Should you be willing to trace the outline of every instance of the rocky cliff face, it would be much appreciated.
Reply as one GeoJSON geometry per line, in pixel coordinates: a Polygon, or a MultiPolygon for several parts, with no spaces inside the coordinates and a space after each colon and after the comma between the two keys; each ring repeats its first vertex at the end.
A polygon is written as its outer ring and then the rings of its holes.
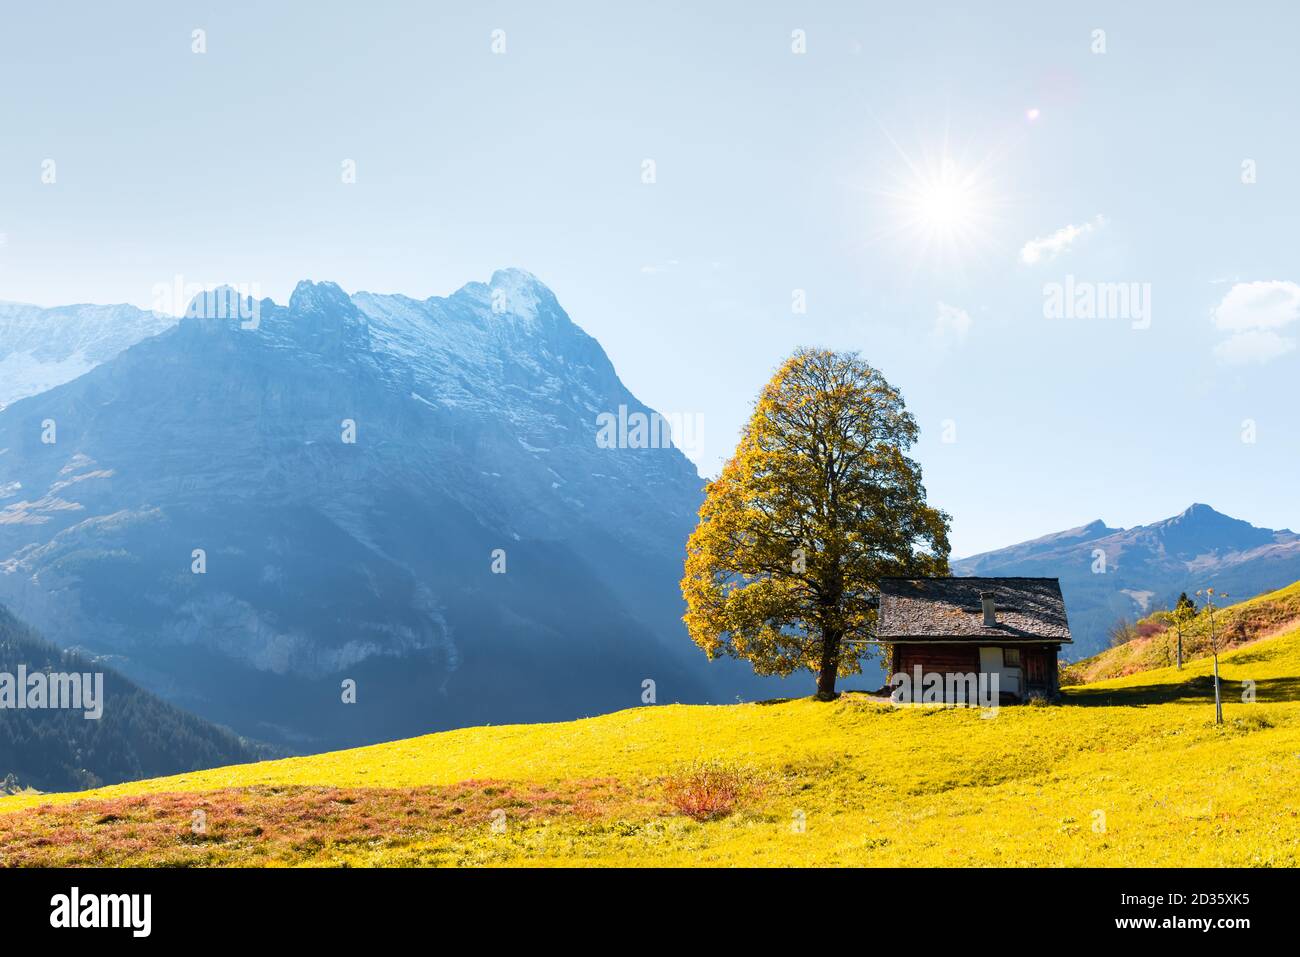
{"type": "Polygon", "coordinates": [[[679,564],[702,492],[697,471],[676,448],[600,447],[596,417],[623,407],[649,413],[623,386],[599,344],[573,324],[547,288],[527,273],[507,269],[442,299],[346,293],[333,283],[300,283],[287,306],[258,302],[256,328],[198,303],[190,316],[71,381],[0,411],[0,598],[57,642],[105,657],[154,691],[246,734],[303,748],[346,744],[468,723],[565,718],[640,704],[647,678],[661,700],[705,700],[755,687],[736,669],[708,670],[680,627],[679,564]],[[356,704],[342,702],[346,680],[356,681],[356,704]]]}

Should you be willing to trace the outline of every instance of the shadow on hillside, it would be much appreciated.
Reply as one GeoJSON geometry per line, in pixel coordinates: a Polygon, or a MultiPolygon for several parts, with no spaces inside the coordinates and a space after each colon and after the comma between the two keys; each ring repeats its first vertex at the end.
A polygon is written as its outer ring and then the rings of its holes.
{"type": "MultiPolygon", "coordinates": [[[[1065,706],[1140,706],[1180,702],[1201,703],[1214,700],[1213,676],[1198,676],[1178,684],[1159,684],[1114,688],[1091,689],[1087,686],[1078,687],[1063,695],[1061,703],[1065,706]]],[[[1300,700],[1300,677],[1281,677],[1255,681],[1255,697],[1257,703],[1265,703],[1300,700]]],[[[1245,685],[1243,681],[1221,680],[1221,697],[1226,702],[1241,702],[1245,685]]]]}

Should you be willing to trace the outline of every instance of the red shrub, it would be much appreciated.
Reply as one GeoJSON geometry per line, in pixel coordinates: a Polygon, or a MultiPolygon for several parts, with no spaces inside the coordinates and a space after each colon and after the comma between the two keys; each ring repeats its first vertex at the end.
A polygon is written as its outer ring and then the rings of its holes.
{"type": "Polygon", "coordinates": [[[697,762],[684,769],[669,775],[665,780],[665,794],[669,802],[679,811],[700,822],[725,816],[731,812],[744,789],[744,777],[739,771],[716,762],[697,762]]]}
{"type": "Polygon", "coordinates": [[[1151,620],[1145,620],[1138,623],[1136,627],[1139,638],[1148,638],[1166,631],[1166,625],[1160,622],[1151,620]]]}

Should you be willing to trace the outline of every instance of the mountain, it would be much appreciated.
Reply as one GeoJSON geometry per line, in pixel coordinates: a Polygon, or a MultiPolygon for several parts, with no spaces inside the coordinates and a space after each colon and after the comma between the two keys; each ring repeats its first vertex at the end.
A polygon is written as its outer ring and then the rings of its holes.
{"type": "Polygon", "coordinates": [[[23,397],[34,395],[74,379],[133,345],[174,325],[176,319],[126,305],[73,305],[47,309],[31,305],[0,302],[0,409],[23,397]]]}
{"type": "Polygon", "coordinates": [[[563,719],[639,704],[652,686],[657,700],[705,701],[771,687],[734,663],[708,663],[685,636],[678,585],[685,540],[695,522],[703,482],[676,447],[599,446],[597,416],[651,412],[624,387],[600,345],[571,321],[548,288],[526,272],[505,269],[446,298],[346,293],[332,282],[301,282],[286,305],[242,300],[238,321],[224,298],[196,301],[177,326],[138,343],[74,380],[0,411],[0,597],[59,644],[110,657],[126,674],[180,706],[256,738],[303,750],[350,745],[468,724],[563,719]]]}
{"type": "Polygon", "coordinates": [[[87,719],[84,710],[62,708],[20,709],[6,707],[0,714],[0,778],[10,788],[31,787],[41,791],[81,789],[274,756],[272,752],[166,704],[102,664],[55,648],[0,606],[0,674],[16,680],[21,665],[29,676],[39,671],[67,674],[103,674],[99,718],[87,719]]]}
{"type": "Polygon", "coordinates": [[[1136,619],[1155,609],[1172,606],[1181,591],[1192,592],[1209,584],[1239,600],[1277,589],[1300,579],[1300,536],[1288,529],[1276,530],[1260,528],[1221,513],[1204,504],[1194,504],[1179,515],[1148,525],[1128,529],[1108,527],[1102,520],[1012,546],[952,562],[954,575],[1012,575],[1060,577],[1075,644],[1068,652],[1071,660],[1092,655],[1108,646],[1108,628],[1121,618],[1136,619]]]}

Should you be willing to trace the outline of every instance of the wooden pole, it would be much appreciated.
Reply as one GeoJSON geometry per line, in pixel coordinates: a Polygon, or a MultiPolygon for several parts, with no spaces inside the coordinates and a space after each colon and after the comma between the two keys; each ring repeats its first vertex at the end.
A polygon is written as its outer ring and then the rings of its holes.
{"type": "Polygon", "coordinates": [[[1211,632],[1211,640],[1213,657],[1215,704],[1215,724],[1222,725],[1223,721],[1217,651],[1217,637],[1214,619],[1214,607],[1211,599],[1209,603],[1211,632]]]}

